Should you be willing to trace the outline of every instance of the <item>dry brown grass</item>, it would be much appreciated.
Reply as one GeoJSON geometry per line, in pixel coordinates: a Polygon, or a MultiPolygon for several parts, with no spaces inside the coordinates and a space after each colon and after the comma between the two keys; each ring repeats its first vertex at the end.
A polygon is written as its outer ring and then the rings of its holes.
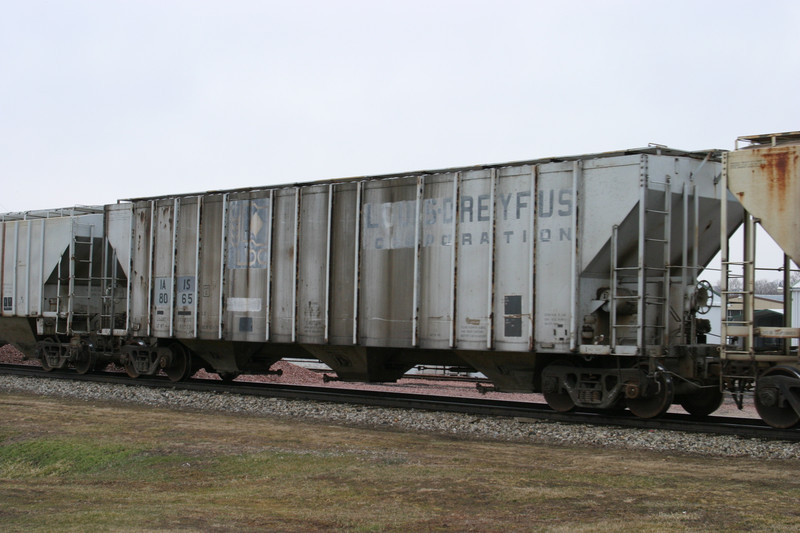
{"type": "Polygon", "coordinates": [[[800,525],[798,461],[766,462],[744,459],[685,457],[653,453],[460,440],[435,435],[359,429],[256,417],[95,404],[4,393],[0,398],[0,522],[4,531],[603,531],[795,531],[800,525]]]}

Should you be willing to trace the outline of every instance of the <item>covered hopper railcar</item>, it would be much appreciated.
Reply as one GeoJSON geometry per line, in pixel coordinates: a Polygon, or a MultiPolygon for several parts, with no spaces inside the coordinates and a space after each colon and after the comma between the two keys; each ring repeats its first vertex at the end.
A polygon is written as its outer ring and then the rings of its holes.
{"type": "Polygon", "coordinates": [[[313,357],[329,365],[343,381],[395,381],[415,365],[452,365],[481,371],[502,391],[542,391],[551,407],[565,412],[575,407],[628,408],[640,417],[659,416],[674,402],[697,414],[708,414],[720,405],[724,383],[718,346],[704,343],[709,321],[697,317],[710,307],[711,287],[697,276],[745,217],[741,204],[719,183],[723,170],[719,152],[693,153],[656,146],[619,152],[384,176],[128,200],[103,207],[3,215],[2,229],[2,313],[0,338],[38,356],[45,368],[75,367],[81,373],[110,361],[124,365],[131,377],[165,371],[172,380],[184,379],[201,366],[230,379],[242,373],[267,372],[281,357],[313,357]]]}

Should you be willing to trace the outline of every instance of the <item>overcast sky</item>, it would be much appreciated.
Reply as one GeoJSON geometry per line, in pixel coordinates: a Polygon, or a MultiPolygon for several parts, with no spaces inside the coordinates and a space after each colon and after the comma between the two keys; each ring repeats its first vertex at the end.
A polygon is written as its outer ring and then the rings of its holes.
{"type": "Polygon", "coordinates": [[[685,149],[732,148],[736,136],[800,129],[800,2],[792,1],[435,1],[150,1],[0,0],[0,163],[2,212],[86,204],[103,204],[124,198],[488,163],[639,147],[654,142],[685,149]]]}

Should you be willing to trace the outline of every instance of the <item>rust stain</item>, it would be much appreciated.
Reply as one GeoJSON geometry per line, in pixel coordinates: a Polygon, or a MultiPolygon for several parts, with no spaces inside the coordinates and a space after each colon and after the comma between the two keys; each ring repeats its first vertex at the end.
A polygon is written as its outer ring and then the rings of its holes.
{"type": "Polygon", "coordinates": [[[764,162],[760,167],[766,179],[766,185],[771,205],[776,209],[781,212],[785,211],[790,200],[787,196],[790,186],[789,181],[790,153],[784,149],[779,148],[775,149],[768,149],[763,154],[764,162]]]}

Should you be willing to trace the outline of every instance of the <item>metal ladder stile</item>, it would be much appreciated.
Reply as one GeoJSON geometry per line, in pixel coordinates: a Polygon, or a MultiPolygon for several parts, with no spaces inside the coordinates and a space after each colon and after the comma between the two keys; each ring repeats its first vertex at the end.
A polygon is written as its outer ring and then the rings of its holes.
{"type": "Polygon", "coordinates": [[[67,278],[63,280],[66,284],[67,289],[66,328],[62,333],[69,335],[72,333],[72,329],[74,306],[74,296],[75,258],[76,251],[75,236],[75,223],[73,219],[72,226],[72,236],[70,240],[67,273],[67,278]]]}
{"type": "Polygon", "coordinates": [[[117,260],[116,251],[110,244],[107,237],[104,241],[102,262],[101,293],[100,328],[104,334],[113,335],[114,329],[115,300],[117,284],[118,280],[117,275],[117,260]]]}
{"type": "Polygon", "coordinates": [[[609,330],[611,338],[610,343],[612,353],[616,351],[617,343],[617,291],[618,281],[617,277],[618,269],[618,234],[619,228],[617,224],[612,227],[612,236],[610,245],[611,277],[609,300],[609,330]]]}
{"type": "Polygon", "coordinates": [[[63,256],[59,256],[57,265],[55,306],[56,313],[55,326],[55,331],[57,335],[66,334],[66,329],[62,330],[59,325],[62,323],[62,318],[65,318],[62,311],[62,270],[63,264],[62,262],[63,256]]]}
{"type": "Polygon", "coordinates": [[[754,302],[755,246],[754,238],[755,230],[755,223],[752,216],[745,214],[743,256],[741,261],[731,261],[728,236],[728,203],[725,199],[728,190],[727,167],[727,154],[723,154],[723,161],[720,187],[722,198],[720,212],[720,248],[721,262],[720,297],[721,320],[720,343],[720,356],[722,364],[720,375],[720,387],[730,389],[737,404],[741,409],[746,384],[755,377],[756,365],[739,365],[736,361],[754,361],[755,357],[753,338],[754,332],[752,311],[754,302]],[[742,301],[742,317],[733,318],[730,314],[730,301],[738,296],[742,301]],[[731,290],[730,281],[736,279],[741,280],[741,288],[731,290]],[[728,344],[733,336],[742,340],[735,347],[728,344]],[[736,274],[731,272],[732,266],[738,270],[736,274]]]}
{"type": "Polygon", "coordinates": [[[648,329],[656,329],[660,332],[654,339],[659,347],[667,344],[668,328],[670,268],[672,199],[669,178],[664,182],[648,181],[646,165],[644,163],[640,183],[640,196],[638,230],[638,254],[636,266],[620,266],[618,239],[618,227],[614,227],[612,233],[611,253],[612,271],[610,302],[611,306],[610,323],[612,350],[619,355],[645,355],[648,343],[648,329]],[[637,306],[637,320],[633,323],[618,323],[617,310],[621,303],[635,301],[637,306]],[[663,204],[658,208],[649,207],[649,201],[660,191],[651,189],[651,185],[663,186],[663,204]],[[654,228],[661,228],[661,233],[655,236],[647,233],[654,228]],[[655,311],[656,322],[648,326],[647,321],[655,311]],[[624,286],[635,285],[635,291],[621,290],[624,286]],[[662,248],[660,252],[652,250],[656,245],[662,248]]]}
{"type": "MultiPolygon", "coordinates": [[[[727,242],[723,250],[724,254],[721,263],[722,268],[721,305],[723,312],[721,319],[721,344],[722,356],[724,360],[755,360],[754,339],[755,334],[753,313],[755,293],[754,287],[755,265],[754,243],[755,229],[755,222],[752,216],[747,214],[744,225],[744,255],[741,261],[731,261],[728,257],[727,242]],[[732,300],[741,300],[742,312],[741,316],[732,316],[728,310],[732,300]],[[742,341],[732,348],[727,342],[732,336],[742,341]],[[742,286],[738,289],[731,288],[731,280],[740,280],[742,286]],[[732,268],[739,272],[733,273],[732,268]]],[[[755,376],[736,376],[730,375],[724,377],[735,378],[751,378],[755,376]]]]}
{"type": "Polygon", "coordinates": [[[68,284],[67,325],[65,333],[71,335],[74,331],[91,332],[91,310],[93,283],[94,228],[90,225],[86,227],[88,231],[88,236],[79,235],[78,224],[73,222],[73,234],[70,246],[70,258],[68,284]],[[76,303],[81,300],[85,302],[85,312],[76,315],[76,303]],[[86,287],[86,294],[77,294],[77,285],[82,285],[86,287]],[[78,277],[79,271],[83,271],[85,265],[86,277],[78,277]],[[76,324],[76,317],[81,324],[76,324]],[[77,326],[84,326],[78,330],[77,326]]]}
{"type": "MultiPolygon", "coordinates": [[[[691,181],[683,184],[681,192],[682,208],[682,232],[680,237],[681,251],[680,279],[681,295],[688,295],[690,287],[694,288],[697,284],[698,271],[697,266],[698,262],[699,234],[697,230],[699,223],[699,205],[695,184],[691,181]],[[689,248],[690,238],[690,228],[694,228],[693,234],[695,239],[691,252],[689,248]]],[[[690,311],[686,309],[680,314],[669,307],[669,312],[674,314],[675,319],[680,322],[678,329],[680,342],[693,342],[697,337],[697,329],[695,321],[689,318],[690,311]]]]}

